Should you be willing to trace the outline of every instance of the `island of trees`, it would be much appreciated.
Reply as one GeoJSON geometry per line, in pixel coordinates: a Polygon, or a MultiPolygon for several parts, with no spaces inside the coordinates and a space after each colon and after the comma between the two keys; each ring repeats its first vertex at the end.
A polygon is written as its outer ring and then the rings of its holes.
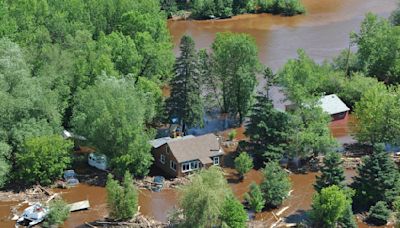
{"type": "MultiPolygon", "coordinates": [[[[138,194],[132,180],[147,175],[154,159],[150,152],[149,140],[154,139],[156,127],[176,117],[185,128],[202,127],[204,112],[213,108],[235,119],[238,125],[246,123],[246,135],[250,139],[240,144],[241,154],[233,161],[241,180],[256,163],[262,164],[263,181],[259,184],[252,183],[245,197],[248,208],[257,212],[281,206],[289,196],[292,185],[288,174],[278,163],[282,158],[297,159],[308,162],[320,155],[325,156],[315,186],[316,191],[307,222],[311,227],[356,227],[353,212],[368,212],[367,221],[374,224],[385,224],[393,214],[398,222],[400,210],[400,180],[398,167],[385,151],[385,145],[400,145],[400,95],[398,86],[400,79],[398,10],[389,20],[367,13],[358,33],[351,34],[351,42],[358,47],[355,52],[345,50],[331,62],[317,63],[302,50],[298,50],[298,58],[290,59],[279,71],[274,72],[259,62],[256,41],[248,34],[218,33],[210,49],[196,50],[191,36],[183,36],[180,46],[180,55],[175,60],[172,50],[171,38],[166,27],[166,6],[174,5],[175,1],[141,0],[54,0],[0,1],[0,187],[30,186],[35,183],[49,185],[62,176],[63,171],[72,166],[76,158],[73,154],[73,143],[60,137],[62,130],[67,129],[86,138],[86,143],[107,156],[112,174],[107,181],[108,202],[111,217],[117,220],[128,220],[137,213],[138,194]],[[335,152],[338,145],[328,129],[330,118],[316,103],[323,94],[338,94],[353,111],[357,119],[356,139],[372,150],[357,169],[357,175],[351,185],[345,184],[341,155],[335,152]],[[291,111],[283,112],[275,110],[268,94],[271,85],[279,85],[296,108],[291,111]],[[257,75],[263,75],[268,82],[263,90],[256,93],[257,75]],[[166,85],[171,86],[171,96],[164,98],[160,88],[166,85]]],[[[199,172],[190,178],[190,183],[182,187],[179,207],[171,217],[171,223],[191,227],[245,227],[247,219],[245,207],[233,194],[221,169],[213,167],[199,172]]],[[[198,1],[191,2],[195,15],[224,17],[249,10],[279,13],[274,7],[282,7],[281,1],[198,1]]],[[[60,223],[68,214],[61,203],[56,201],[50,223],[60,223]]],[[[283,1],[287,4],[299,5],[297,1],[283,1]]]]}

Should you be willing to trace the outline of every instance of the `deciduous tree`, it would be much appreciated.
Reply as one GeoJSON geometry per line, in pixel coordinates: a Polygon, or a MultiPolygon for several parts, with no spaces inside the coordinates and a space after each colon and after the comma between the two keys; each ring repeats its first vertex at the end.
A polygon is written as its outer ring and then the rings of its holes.
{"type": "Polygon", "coordinates": [[[260,186],[253,182],[250,186],[250,188],[249,192],[245,194],[245,198],[249,205],[250,209],[254,210],[256,212],[261,212],[265,205],[266,200],[265,200],[261,191],[260,186]]]}
{"type": "Polygon", "coordinates": [[[246,222],[248,219],[248,215],[240,201],[236,199],[233,195],[227,197],[226,198],[223,204],[221,215],[222,227],[227,226],[225,227],[236,228],[241,228],[246,227],[246,222]]]}
{"type": "Polygon", "coordinates": [[[235,168],[239,174],[241,180],[242,179],[243,179],[245,173],[249,172],[253,167],[253,159],[245,152],[241,152],[239,156],[235,158],[234,162],[235,164],[235,168]]]}

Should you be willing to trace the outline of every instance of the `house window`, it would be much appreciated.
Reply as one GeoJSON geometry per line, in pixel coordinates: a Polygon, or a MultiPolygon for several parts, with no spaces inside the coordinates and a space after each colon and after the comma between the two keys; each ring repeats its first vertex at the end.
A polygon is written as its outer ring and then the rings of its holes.
{"type": "Polygon", "coordinates": [[[160,162],[163,164],[165,164],[165,155],[161,154],[160,157],[160,162]]]}
{"type": "Polygon", "coordinates": [[[166,148],[165,151],[166,154],[169,154],[169,151],[167,146],[164,148],[166,148]]]}
{"type": "Polygon", "coordinates": [[[219,165],[220,163],[220,159],[217,155],[217,157],[213,157],[213,164],[215,165],[219,165]]]}
{"type": "Polygon", "coordinates": [[[187,172],[199,169],[199,161],[192,161],[188,162],[182,163],[182,172],[187,172]]]}
{"type": "Polygon", "coordinates": [[[176,171],[176,163],[175,162],[171,160],[170,163],[170,168],[175,171],[176,171]]]}

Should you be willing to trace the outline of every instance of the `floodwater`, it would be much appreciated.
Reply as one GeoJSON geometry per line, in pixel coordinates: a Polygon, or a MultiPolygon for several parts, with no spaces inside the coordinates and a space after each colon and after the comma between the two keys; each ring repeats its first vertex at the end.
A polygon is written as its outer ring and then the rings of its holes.
{"type": "Polygon", "coordinates": [[[357,123],[356,120],[355,116],[351,115],[350,113],[346,119],[340,120],[332,121],[329,126],[332,136],[336,138],[336,139],[341,145],[355,143],[356,141],[353,136],[355,129],[354,129],[357,123]]]}
{"type": "Polygon", "coordinates": [[[242,15],[236,16],[231,19],[219,20],[197,21],[169,21],[168,26],[172,35],[176,54],[178,51],[180,38],[185,34],[191,35],[195,41],[197,48],[209,48],[214,40],[216,33],[226,31],[250,34],[254,38],[259,49],[259,55],[261,62],[275,70],[279,68],[290,58],[294,58],[297,56],[296,51],[299,47],[305,49],[308,54],[318,62],[322,62],[325,59],[335,56],[342,50],[348,48],[349,44],[349,33],[353,31],[357,31],[362,20],[367,12],[372,12],[384,16],[388,16],[396,7],[396,0],[302,0],[307,10],[307,14],[290,17],[275,16],[270,14],[242,15]]]}

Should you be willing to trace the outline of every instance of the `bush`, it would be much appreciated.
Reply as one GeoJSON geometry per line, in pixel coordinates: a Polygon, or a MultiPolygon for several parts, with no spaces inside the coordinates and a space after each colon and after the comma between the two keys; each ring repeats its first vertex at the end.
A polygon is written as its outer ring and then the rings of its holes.
{"type": "Polygon", "coordinates": [[[124,180],[122,186],[118,182],[117,180],[114,180],[111,174],[109,174],[106,186],[107,194],[107,200],[108,206],[110,213],[110,217],[114,219],[123,220],[129,220],[134,216],[137,211],[138,199],[138,195],[137,190],[133,184],[133,180],[131,174],[127,171],[124,176],[124,180]]]}
{"type": "Polygon", "coordinates": [[[250,186],[250,190],[249,192],[245,194],[245,200],[248,202],[250,209],[254,210],[256,212],[261,212],[265,205],[265,199],[264,199],[260,188],[257,184],[253,182],[250,186]]]}
{"type": "Polygon", "coordinates": [[[235,168],[239,174],[241,179],[243,178],[244,174],[251,170],[253,167],[253,160],[246,152],[242,152],[239,156],[235,158],[234,162],[235,164],[235,168]]]}
{"type": "Polygon", "coordinates": [[[225,200],[223,206],[221,214],[221,219],[223,227],[226,226],[232,228],[241,228],[245,227],[248,217],[246,212],[242,204],[233,196],[228,196],[225,200]]]}
{"type": "Polygon", "coordinates": [[[312,205],[312,209],[310,213],[310,217],[312,222],[315,227],[336,227],[337,223],[346,215],[348,215],[348,210],[351,204],[351,200],[347,196],[345,190],[342,189],[335,185],[322,189],[319,194],[318,192],[314,195],[312,205]]]}
{"type": "Polygon", "coordinates": [[[64,171],[71,163],[71,153],[73,144],[70,140],[65,140],[60,136],[54,135],[52,136],[43,136],[29,139],[24,143],[23,151],[16,154],[16,162],[18,169],[17,174],[21,182],[32,184],[38,182],[43,185],[49,185],[56,179],[61,177],[64,171]]]}
{"type": "Polygon", "coordinates": [[[49,213],[44,224],[45,227],[52,227],[52,226],[61,224],[68,218],[70,213],[68,204],[64,201],[60,199],[61,200],[55,200],[50,203],[49,209],[49,213]]]}
{"type": "Polygon", "coordinates": [[[235,130],[231,130],[228,135],[229,140],[231,141],[236,138],[237,134],[237,131],[235,130]]]}
{"type": "Polygon", "coordinates": [[[370,208],[368,217],[368,221],[373,224],[378,226],[386,224],[389,218],[391,211],[389,210],[387,205],[386,202],[382,201],[378,201],[375,205],[370,208]]]}

